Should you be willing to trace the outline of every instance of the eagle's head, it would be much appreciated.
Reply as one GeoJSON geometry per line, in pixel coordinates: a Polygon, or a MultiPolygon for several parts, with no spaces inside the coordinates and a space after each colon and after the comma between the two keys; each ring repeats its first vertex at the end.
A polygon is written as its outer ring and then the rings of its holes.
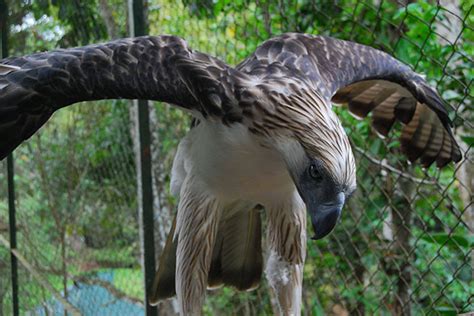
{"type": "Polygon", "coordinates": [[[292,136],[282,138],[277,142],[277,146],[285,161],[290,175],[302,199],[305,203],[315,232],[313,239],[319,239],[324,237],[332,231],[338,220],[345,202],[356,188],[356,168],[355,161],[348,138],[339,120],[330,106],[320,105],[316,113],[305,114],[297,111],[292,111],[292,121],[297,123],[288,127],[292,136]]]}

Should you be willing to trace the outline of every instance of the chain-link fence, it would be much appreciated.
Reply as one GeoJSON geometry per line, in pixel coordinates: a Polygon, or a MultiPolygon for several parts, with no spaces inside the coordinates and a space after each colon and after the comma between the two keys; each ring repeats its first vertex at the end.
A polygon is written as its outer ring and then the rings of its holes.
{"type": "MultiPolygon", "coordinates": [[[[358,121],[341,108],[336,109],[350,137],[357,160],[358,190],[345,208],[341,222],[330,236],[320,241],[309,241],[304,280],[303,303],[304,315],[453,315],[474,310],[473,243],[474,208],[472,201],[474,168],[472,159],[473,129],[473,4],[468,1],[413,2],[348,0],[250,1],[187,0],[182,2],[149,0],[148,7],[150,34],[173,34],[185,38],[192,48],[215,55],[232,64],[237,64],[267,38],[288,31],[322,34],[363,43],[386,51],[425,75],[449,104],[457,138],[465,158],[461,163],[440,170],[433,166],[428,169],[406,163],[400,152],[397,128],[391,137],[379,139],[370,127],[369,120],[358,121]]],[[[30,267],[20,261],[18,274],[20,314],[56,315],[65,311],[60,295],[84,315],[132,315],[144,313],[143,273],[141,269],[137,197],[135,116],[127,101],[100,101],[76,106],[59,111],[46,127],[15,152],[15,169],[18,251],[30,267]]],[[[33,13],[19,13],[29,7],[11,3],[10,52],[25,54],[33,47],[40,49],[75,43],[84,44],[92,38],[119,37],[125,32],[128,6],[120,1],[100,1],[85,1],[76,8],[65,0],[47,10],[38,5],[33,13]],[[69,9],[76,10],[73,21],[61,22],[69,9]]],[[[168,190],[170,168],[178,141],[188,130],[189,116],[162,104],[153,104],[150,114],[153,143],[153,176],[156,249],[160,251],[168,232],[175,204],[168,190]]],[[[263,279],[262,284],[255,292],[240,293],[228,288],[209,292],[204,310],[208,315],[273,314],[271,295],[263,279]]],[[[0,243],[0,313],[11,315],[12,299],[9,249],[0,243]]],[[[0,236],[8,236],[8,214],[7,185],[0,185],[0,236]]],[[[158,306],[162,314],[174,314],[173,302],[158,306]]],[[[0,183],[7,183],[4,167],[0,173],[0,183]]]]}

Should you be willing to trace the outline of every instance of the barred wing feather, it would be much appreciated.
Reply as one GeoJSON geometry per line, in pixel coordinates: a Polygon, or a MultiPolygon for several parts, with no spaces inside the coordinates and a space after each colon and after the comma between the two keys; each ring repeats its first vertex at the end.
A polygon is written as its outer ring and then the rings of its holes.
{"type": "MultiPolygon", "coordinates": [[[[380,135],[386,136],[396,120],[404,124],[401,137],[402,150],[412,162],[419,159],[424,166],[428,166],[435,162],[441,167],[452,161],[457,162],[461,159],[460,150],[452,134],[451,123],[443,101],[437,92],[418,74],[414,72],[407,66],[382,51],[359,44],[327,37],[293,33],[288,33],[266,41],[248,58],[236,68],[247,74],[272,79],[277,78],[281,79],[298,77],[309,87],[327,100],[348,105],[349,111],[362,119],[372,112],[372,125],[380,135]]],[[[288,88],[296,94],[302,89],[288,84],[288,88]]]]}
{"type": "Polygon", "coordinates": [[[236,73],[222,62],[205,54],[192,51],[182,39],[172,36],[146,36],[118,40],[102,44],[35,54],[23,57],[5,59],[0,61],[0,160],[33,134],[46,122],[57,109],[81,101],[122,98],[164,101],[192,111],[203,116],[217,116],[230,121],[239,119],[238,112],[231,108],[235,103],[231,90],[236,73]]]}

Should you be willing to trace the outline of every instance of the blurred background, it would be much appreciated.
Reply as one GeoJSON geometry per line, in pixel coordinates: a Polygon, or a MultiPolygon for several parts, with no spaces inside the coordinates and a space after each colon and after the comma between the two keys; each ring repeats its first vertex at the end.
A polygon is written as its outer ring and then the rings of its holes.
{"type": "MultiPolygon", "coordinates": [[[[433,166],[427,169],[407,164],[399,148],[399,128],[388,138],[381,140],[370,127],[369,120],[357,121],[342,108],[336,109],[350,137],[357,160],[359,188],[344,210],[341,222],[330,236],[322,240],[308,242],[308,255],[304,272],[303,315],[453,315],[474,310],[473,253],[474,202],[473,131],[474,25],[473,2],[469,0],[444,0],[440,1],[344,0],[253,1],[235,0],[148,0],[145,14],[150,35],[173,34],[183,37],[192,48],[214,55],[233,65],[239,63],[267,38],[290,31],[327,35],[366,44],[390,53],[424,75],[448,103],[457,138],[465,158],[461,163],[440,170],[433,166]]],[[[18,298],[20,315],[67,315],[62,297],[83,315],[144,315],[145,311],[140,239],[139,208],[136,161],[138,144],[136,111],[129,100],[87,102],[60,110],[43,129],[15,151],[14,162],[17,250],[30,267],[18,262],[18,294],[12,291],[10,252],[5,242],[0,244],[0,315],[11,315],[13,298],[18,298]]],[[[9,32],[8,53],[13,56],[54,49],[89,44],[128,36],[130,7],[126,0],[6,0],[8,17],[1,17],[9,32]]],[[[178,143],[190,126],[190,116],[163,104],[150,102],[155,250],[158,258],[169,230],[176,202],[169,192],[169,177],[172,160],[178,143]]],[[[204,310],[206,315],[269,315],[275,312],[265,279],[256,291],[241,293],[227,287],[208,293],[204,310]]],[[[2,161],[0,168],[0,236],[6,241],[9,235],[7,167],[2,161]]],[[[162,315],[175,315],[176,305],[169,300],[157,308],[162,315]]]]}

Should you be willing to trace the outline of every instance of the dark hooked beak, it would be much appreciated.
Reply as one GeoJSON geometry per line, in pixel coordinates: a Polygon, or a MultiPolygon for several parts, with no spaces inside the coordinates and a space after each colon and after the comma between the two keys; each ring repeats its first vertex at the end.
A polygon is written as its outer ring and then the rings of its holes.
{"type": "Polygon", "coordinates": [[[315,234],[312,238],[313,240],[317,240],[322,238],[329,234],[334,228],[340,216],[345,200],[345,194],[342,192],[336,194],[336,196],[334,200],[320,204],[312,205],[307,205],[310,215],[313,227],[315,234]]]}

